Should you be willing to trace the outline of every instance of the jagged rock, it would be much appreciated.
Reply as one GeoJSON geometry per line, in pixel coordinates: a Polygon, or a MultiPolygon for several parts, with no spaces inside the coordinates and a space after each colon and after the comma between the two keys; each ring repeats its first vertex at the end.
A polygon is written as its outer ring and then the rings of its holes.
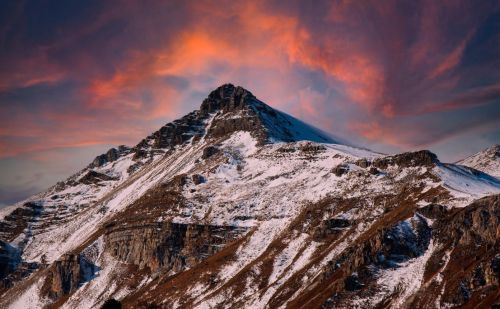
{"type": "Polygon", "coordinates": [[[136,161],[147,157],[148,153],[148,152],[142,149],[138,148],[134,148],[133,151],[134,151],[133,160],[135,160],[136,161]]]}
{"type": "Polygon", "coordinates": [[[400,222],[396,225],[384,232],[381,249],[377,254],[377,259],[386,266],[392,267],[395,263],[399,263],[422,255],[427,249],[429,245],[432,233],[430,228],[425,219],[417,215],[414,218],[400,222]],[[383,256],[383,262],[379,258],[383,256]]]}
{"type": "MultiPolygon", "coordinates": [[[[445,254],[443,251],[436,252],[427,264],[428,274],[441,270],[444,277],[442,298],[440,303],[452,303],[458,306],[470,303],[474,298],[476,303],[482,302],[482,298],[485,302],[484,307],[491,303],[486,295],[498,288],[500,281],[493,262],[497,259],[498,245],[498,227],[500,223],[500,195],[495,195],[478,200],[466,207],[458,209],[453,209],[442,213],[433,225],[436,242],[451,245],[452,250],[445,269],[441,269],[444,265],[440,262],[445,254]]],[[[422,289],[421,294],[429,293],[430,287],[422,289]]],[[[421,306],[418,299],[414,302],[414,306],[421,306]]],[[[449,246],[446,250],[450,250],[449,246]]]]}
{"type": "Polygon", "coordinates": [[[216,154],[220,151],[218,147],[214,146],[208,146],[203,149],[202,158],[202,159],[206,159],[211,157],[212,156],[216,154]]]}
{"type": "Polygon", "coordinates": [[[186,174],[181,174],[173,177],[164,187],[168,190],[178,191],[182,191],[182,190],[185,184],[186,185],[188,178],[186,174]]]}
{"type": "Polygon", "coordinates": [[[93,184],[97,184],[103,181],[109,181],[118,180],[115,178],[107,175],[91,170],[90,170],[81,178],[80,178],[79,182],[85,184],[89,185],[93,184]]]}
{"type": "Polygon", "coordinates": [[[401,167],[422,166],[431,166],[431,165],[439,162],[435,154],[427,150],[423,150],[421,151],[413,152],[409,152],[392,156],[381,158],[375,159],[372,163],[373,166],[381,169],[385,169],[391,165],[397,165],[401,167]]]}
{"type": "Polygon", "coordinates": [[[23,206],[15,209],[9,214],[5,216],[3,220],[0,221],[0,239],[6,241],[11,241],[21,233],[27,227],[29,223],[35,220],[41,214],[43,210],[43,206],[37,203],[33,202],[27,202],[23,204],[23,206]]]}
{"type": "Polygon", "coordinates": [[[205,178],[201,175],[197,174],[193,174],[192,176],[192,180],[195,185],[197,185],[205,182],[205,178]]]}
{"type": "Polygon", "coordinates": [[[204,100],[200,108],[201,113],[205,115],[219,110],[228,111],[232,111],[243,108],[247,103],[249,99],[255,99],[255,97],[252,93],[245,89],[241,87],[236,87],[231,84],[225,84],[210,93],[208,97],[204,100]]]}
{"type": "Polygon", "coordinates": [[[379,172],[379,170],[378,169],[374,167],[370,167],[369,172],[369,173],[373,175],[377,175],[379,172]]]}
{"type": "Polygon", "coordinates": [[[419,208],[418,213],[419,213],[428,218],[432,219],[441,218],[445,216],[449,213],[449,211],[446,206],[438,204],[430,204],[423,207],[419,208]]]}
{"type": "Polygon", "coordinates": [[[345,164],[340,164],[338,165],[332,169],[332,171],[338,178],[349,171],[349,166],[345,164]]]}
{"type": "Polygon", "coordinates": [[[326,147],[322,145],[312,143],[308,142],[300,146],[299,149],[303,152],[314,152],[314,153],[326,150],[326,147]]]}
{"type": "Polygon", "coordinates": [[[359,160],[358,160],[354,163],[357,165],[361,167],[362,168],[366,168],[370,166],[371,164],[371,162],[364,158],[359,160]]]}
{"type": "Polygon", "coordinates": [[[92,278],[94,274],[99,268],[77,254],[68,253],[70,254],[65,254],[58,260],[53,263],[48,269],[48,273],[42,288],[42,294],[54,300],[58,299],[65,295],[71,294],[78,289],[80,285],[92,278]]]}
{"type": "Polygon", "coordinates": [[[116,161],[120,156],[129,152],[130,148],[124,145],[119,145],[118,149],[114,148],[109,149],[105,154],[102,154],[96,157],[93,162],[89,165],[90,168],[99,167],[107,163],[116,161]]]}
{"type": "Polygon", "coordinates": [[[231,133],[238,131],[249,131],[259,136],[263,139],[265,139],[265,135],[264,131],[263,126],[260,121],[256,115],[250,115],[245,117],[235,118],[220,118],[213,121],[212,125],[209,129],[208,133],[210,137],[218,138],[229,135],[231,133]]]}
{"type": "Polygon", "coordinates": [[[80,281],[80,260],[79,255],[70,254],[66,254],[59,260],[54,263],[49,270],[49,274],[45,282],[44,287],[47,296],[53,299],[57,299],[62,296],[70,293],[76,290],[80,281]]]}
{"type": "Polygon", "coordinates": [[[22,260],[22,252],[17,248],[3,241],[0,241],[0,295],[5,290],[14,286],[16,282],[20,281],[27,277],[39,268],[39,264],[35,262],[27,262],[22,260]]]}

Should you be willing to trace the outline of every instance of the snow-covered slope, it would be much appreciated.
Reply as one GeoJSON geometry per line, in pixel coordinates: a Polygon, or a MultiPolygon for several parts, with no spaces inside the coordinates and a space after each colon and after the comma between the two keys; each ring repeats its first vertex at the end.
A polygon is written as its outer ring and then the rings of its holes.
{"type": "Polygon", "coordinates": [[[491,147],[483,150],[464,159],[457,162],[456,164],[467,166],[491,175],[495,177],[500,178],[500,145],[495,145],[491,147]]]}
{"type": "Polygon", "coordinates": [[[213,91],[198,110],[160,129],[132,148],[121,147],[96,158],[88,167],[42,194],[33,197],[6,212],[0,224],[0,253],[2,286],[0,308],[38,308],[50,304],[67,308],[97,308],[112,297],[130,308],[156,306],[167,308],[275,308],[287,306],[292,308],[351,307],[453,306],[468,303],[493,305],[498,281],[493,266],[497,258],[495,253],[499,198],[487,197],[500,193],[500,180],[469,168],[440,162],[435,155],[427,151],[388,156],[342,144],[320,131],[264,104],[243,88],[225,85],[213,91]],[[455,260],[468,261],[470,268],[462,269],[457,281],[455,260]],[[485,279],[478,286],[477,272],[485,279]]]}

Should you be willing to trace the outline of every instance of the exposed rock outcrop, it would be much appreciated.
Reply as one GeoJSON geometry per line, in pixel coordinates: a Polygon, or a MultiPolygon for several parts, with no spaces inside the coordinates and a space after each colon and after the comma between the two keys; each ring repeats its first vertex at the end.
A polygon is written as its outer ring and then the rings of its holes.
{"type": "Polygon", "coordinates": [[[137,266],[141,269],[146,267],[153,271],[157,270],[179,272],[186,268],[191,267],[221,249],[223,245],[237,238],[243,230],[234,227],[190,224],[180,224],[168,222],[147,224],[142,222],[133,224],[109,226],[106,231],[105,242],[107,250],[113,256],[120,260],[137,266]]]}
{"type": "Polygon", "coordinates": [[[385,169],[389,166],[393,165],[397,165],[400,167],[430,166],[434,164],[439,162],[435,154],[427,150],[421,150],[423,151],[412,152],[408,152],[392,156],[375,159],[372,163],[373,166],[381,169],[385,169]]]}
{"type": "Polygon", "coordinates": [[[346,174],[349,170],[349,166],[345,164],[340,164],[338,165],[332,169],[332,173],[333,173],[338,177],[343,176],[341,175],[346,174]]]}
{"type": "Polygon", "coordinates": [[[65,295],[70,294],[78,289],[81,284],[93,278],[94,274],[99,268],[88,261],[79,254],[64,254],[61,258],[53,263],[47,270],[48,273],[42,288],[43,295],[55,300],[65,295]]]}
{"type": "Polygon", "coordinates": [[[117,178],[109,176],[105,174],[90,170],[81,178],[80,178],[79,182],[88,185],[97,184],[103,181],[110,181],[117,180],[117,178]]]}
{"type": "Polygon", "coordinates": [[[43,210],[43,206],[35,202],[28,202],[23,204],[23,206],[15,209],[9,214],[5,216],[3,220],[0,220],[0,239],[6,241],[11,241],[27,228],[29,223],[34,222],[41,214],[43,210]]]}
{"type": "Polygon", "coordinates": [[[107,163],[116,161],[119,157],[128,153],[129,153],[130,149],[130,148],[124,145],[121,145],[117,147],[119,148],[113,148],[109,149],[105,154],[98,155],[89,166],[89,168],[92,168],[99,167],[107,163]]]}
{"type": "Polygon", "coordinates": [[[216,154],[220,152],[220,151],[217,146],[209,145],[203,149],[202,158],[203,159],[207,159],[216,154]]]}

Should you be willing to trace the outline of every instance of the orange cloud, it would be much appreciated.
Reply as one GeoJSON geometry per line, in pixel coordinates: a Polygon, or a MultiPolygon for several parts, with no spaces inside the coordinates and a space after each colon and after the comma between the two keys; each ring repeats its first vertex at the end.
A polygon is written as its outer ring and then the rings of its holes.
{"type": "Polygon", "coordinates": [[[432,71],[429,78],[434,79],[440,76],[456,67],[459,63],[461,59],[466,46],[472,36],[473,32],[472,30],[458,45],[457,47],[452,50],[452,52],[445,56],[443,61],[432,71]]]}

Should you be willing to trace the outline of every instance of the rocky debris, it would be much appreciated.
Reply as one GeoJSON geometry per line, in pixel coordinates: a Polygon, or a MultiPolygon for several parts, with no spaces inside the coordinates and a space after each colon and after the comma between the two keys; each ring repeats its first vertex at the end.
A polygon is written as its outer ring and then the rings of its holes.
{"type": "Polygon", "coordinates": [[[296,151],[296,148],[293,146],[287,145],[282,147],[281,147],[277,149],[277,152],[286,153],[292,153],[296,151]]]}
{"type": "Polygon", "coordinates": [[[209,145],[203,149],[202,158],[203,159],[207,159],[220,152],[219,148],[215,146],[211,145],[209,145]]]}
{"type": "Polygon", "coordinates": [[[197,174],[193,174],[192,176],[192,180],[195,185],[197,185],[205,182],[205,178],[201,175],[197,174]]]}
{"type": "Polygon", "coordinates": [[[117,178],[109,176],[105,174],[97,172],[93,170],[89,170],[84,176],[80,178],[79,182],[83,184],[91,185],[94,184],[99,184],[100,182],[107,181],[113,181],[117,180],[117,178]]]}
{"type": "Polygon", "coordinates": [[[443,217],[449,215],[450,210],[445,206],[444,205],[436,204],[431,203],[431,204],[422,207],[418,209],[418,213],[430,219],[442,218],[443,217]]]}
{"type": "Polygon", "coordinates": [[[357,165],[362,168],[368,168],[371,164],[371,162],[364,158],[358,160],[354,163],[357,165]]]}
{"type": "Polygon", "coordinates": [[[316,297],[323,298],[315,307],[327,306],[324,308],[343,308],[349,305],[352,295],[370,295],[372,286],[376,280],[376,275],[380,269],[389,268],[393,269],[401,267],[407,261],[424,254],[428,249],[432,235],[432,231],[426,220],[418,215],[415,215],[409,219],[397,221],[393,223],[387,222],[389,226],[382,226],[364,234],[361,241],[352,243],[335,259],[331,261],[325,266],[321,276],[311,285],[322,286],[326,288],[311,289],[310,293],[305,292],[293,302],[299,302],[316,297]]]}
{"type": "Polygon", "coordinates": [[[345,164],[340,164],[338,165],[332,169],[332,173],[334,173],[337,177],[341,177],[342,175],[347,173],[349,170],[349,166],[345,164]]]}
{"type": "Polygon", "coordinates": [[[102,166],[107,163],[116,161],[117,159],[123,155],[127,154],[130,152],[130,148],[124,145],[121,145],[117,147],[119,148],[113,148],[109,149],[105,154],[98,155],[89,166],[89,168],[93,168],[102,166]]]}
{"type": "Polygon", "coordinates": [[[136,163],[131,165],[127,168],[127,172],[130,176],[131,175],[137,171],[138,170],[139,170],[142,165],[140,162],[138,162],[136,163]]]}
{"type": "Polygon", "coordinates": [[[408,152],[401,154],[376,159],[371,163],[375,168],[385,169],[389,166],[396,165],[402,168],[407,167],[427,166],[431,166],[439,162],[435,154],[427,150],[421,150],[423,151],[412,152],[408,152]]]}
{"type": "Polygon", "coordinates": [[[239,237],[243,230],[235,227],[192,224],[182,224],[167,222],[146,223],[142,222],[123,224],[119,224],[107,227],[105,239],[106,249],[112,256],[124,262],[135,265],[142,269],[147,267],[152,271],[158,270],[179,272],[198,263],[221,249],[223,245],[239,237]]]}
{"type": "Polygon", "coordinates": [[[300,151],[308,153],[307,152],[317,153],[326,150],[326,147],[320,144],[310,143],[312,142],[308,142],[303,144],[299,147],[299,149],[300,151]]]}
{"type": "Polygon", "coordinates": [[[378,169],[374,167],[370,167],[369,172],[370,174],[375,175],[379,174],[379,170],[378,169]]]}
{"type": "Polygon", "coordinates": [[[187,184],[188,178],[189,177],[185,174],[180,174],[175,176],[170,180],[170,181],[163,186],[163,189],[166,190],[178,191],[182,191],[183,187],[187,184]]]}
{"type": "Polygon", "coordinates": [[[497,254],[491,261],[491,268],[493,272],[496,277],[498,283],[499,282],[500,284],[500,254],[497,254]]]}
{"type": "Polygon", "coordinates": [[[338,233],[343,231],[347,228],[351,226],[351,222],[347,219],[341,218],[330,218],[332,219],[322,220],[321,222],[315,229],[313,233],[315,241],[321,241],[330,235],[338,233]]]}

